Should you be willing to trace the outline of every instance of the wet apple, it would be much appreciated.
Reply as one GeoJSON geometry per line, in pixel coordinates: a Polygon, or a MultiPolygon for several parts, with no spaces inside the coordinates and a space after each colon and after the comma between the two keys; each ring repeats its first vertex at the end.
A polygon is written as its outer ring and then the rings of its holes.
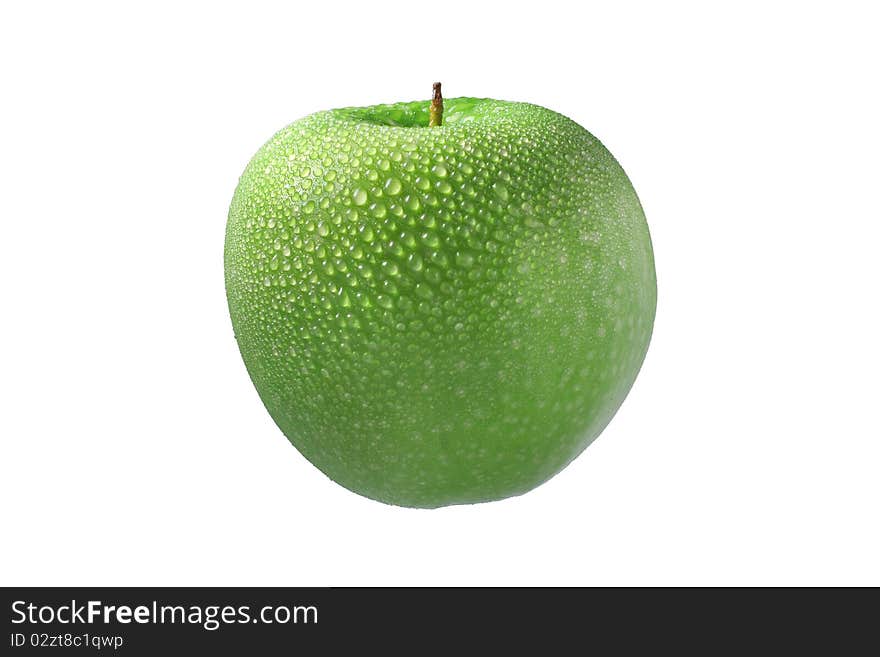
{"type": "Polygon", "coordinates": [[[289,124],[269,140],[249,162],[231,202],[225,244],[226,289],[235,336],[249,374],[272,418],[300,452],[334,481],[362,495],[394,505],[428,507],[493,500],[524,493],[556,474],[581,452],[611,420],[632,385],[648,348],[657,301],[652,245],[640,202],[622,167],[594,136],[568,118],[537,105],[476,98],[439,99],[319,112],[289,124]]]}

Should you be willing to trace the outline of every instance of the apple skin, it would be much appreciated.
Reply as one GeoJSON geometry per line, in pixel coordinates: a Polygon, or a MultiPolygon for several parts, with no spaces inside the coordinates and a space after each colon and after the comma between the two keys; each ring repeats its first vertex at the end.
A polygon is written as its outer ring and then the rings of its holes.
{"type": "Polygon", "coordinates": [[[282,129],[261,148],[245,169],[230,206],[225,245],[226,288],[233,327],[245,365],[271,417],[300,452],[331,479],[357,493],[392,505],[430,507],[495,500],[524,493],[555,475],[592,442],[612,418],[634,382],[648,348],[656,308],[656,283],[652,247],[641,204],[623,169],[595,137],[565,116],[535,105],[484,99],[447,99],[443,126],[429,128],[427,101],[314,113],[282,129]]]}

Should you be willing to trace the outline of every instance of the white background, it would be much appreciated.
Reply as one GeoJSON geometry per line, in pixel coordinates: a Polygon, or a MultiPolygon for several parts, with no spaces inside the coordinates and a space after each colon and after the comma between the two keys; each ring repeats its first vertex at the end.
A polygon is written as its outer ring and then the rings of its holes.
{"type": "Polygon", "coordinates": [[[716,3],[408,2],[397,3],[140,3],[6,3],[0,11],[0,345],[0,506],[0,583],[8,585],[849,584],[880,584],[880,432],[878,428],[880,183],[877,20],[868,3],[716,3]],[[559,476],[526,496],[492,504],[424,511],[393,508],[356,496],[329,481],[290,445],[266,414],[240,360],[227,313],[221,264],[226,211],[238,177],[254,151],[281,126],[315,110],[428,97],[433,80],[443,80],[445,93],[531,101],[567,114],[598,136],[627,169],[646,209],[656,251],[660,299],[653,342],[640,377],[617,417],[597,442],[559,476]]]}

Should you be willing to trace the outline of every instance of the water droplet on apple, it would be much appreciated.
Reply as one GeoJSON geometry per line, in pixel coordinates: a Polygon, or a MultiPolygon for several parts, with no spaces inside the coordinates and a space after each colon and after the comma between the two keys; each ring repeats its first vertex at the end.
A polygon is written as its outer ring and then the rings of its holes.
{"type": "Polygon", "coordinates": [[[409,210],[414,211],[418,211],[421,207],[421,203],[417,196],[413,195],[408,195],[404,200],[406,206],[409,210]]]}
{"type": "Polygon", "coordinates": [[[472,254],[465,252],[459,252],[456,256],[456,264],[464,268],[468,269],[473,266],[474,262],[474,258],[472,254]]]}
{"type": "Polygon", "coordinates": [[[433,298],[434,294],[429,285],[418,283],[415,287],[415,291],[416,295],[423,299],[428,300],[433,298]]]}
{"type": "Polygon", "coordinates": [[[402,188],[401,181],[395,177],[390,177],[386,182],[384,188],[386,193],[392,196],[399,194],[402,188]]]}

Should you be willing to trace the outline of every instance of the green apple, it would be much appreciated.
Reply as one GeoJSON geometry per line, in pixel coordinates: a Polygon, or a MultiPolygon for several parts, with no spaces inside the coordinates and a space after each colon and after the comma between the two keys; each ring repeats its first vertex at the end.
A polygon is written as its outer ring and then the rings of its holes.
{"type": "Polygon", "coordinates": [[[495,500],[526,492],[558,473],[596,438],[620,406],[641,367],[650,340],[656,304],[656,284],[651,240],[639,199],[620,165],[595,137],[565,116],[532,104],[472,98],[447,99],[443,108],[437,93],[435,100],[332,110],[310,115],[283,128],[258,151],[243,173],[230,206],[225,245],[226,288],[233,327],[248,372],[271,417],[304,456],[333,480],[359,494],[394,505],[428,507],[495,500]]]}

